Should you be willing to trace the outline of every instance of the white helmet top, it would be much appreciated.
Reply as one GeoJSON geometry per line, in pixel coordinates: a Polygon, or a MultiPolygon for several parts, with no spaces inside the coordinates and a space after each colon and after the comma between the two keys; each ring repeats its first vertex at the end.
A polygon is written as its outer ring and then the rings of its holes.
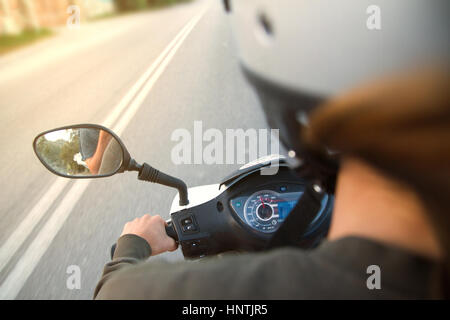
{"type": "Polygon", "coordinates": [[[224,2],[230,9],[230,16],[238,46],[241,64],[249,81],[253,84],[259,96],[268,122],[271,127],[279,130],[280,139],[295,161],[289,162],[304,174],[332,186],[338,167],[338,160],[326,154],[318,155],[307,149],[299,138],[299,133],[308,122],[308,112],[328,99],[372,79],[427,64],[448,64],[450,56],[450,0],[344,0],[340,1],[320,0],[233,0],[224,2]]]}
{"type": "Polygon", "coordinates": [[[357,84],[372,78],[428,62],[449,60],[450,52],[450,0],[347,0],[339,1],[317,0],[234,0],[231,3],[231,16],[243,66],[254,74],[288,88],[327,97],[349,89],[357,84]]]}

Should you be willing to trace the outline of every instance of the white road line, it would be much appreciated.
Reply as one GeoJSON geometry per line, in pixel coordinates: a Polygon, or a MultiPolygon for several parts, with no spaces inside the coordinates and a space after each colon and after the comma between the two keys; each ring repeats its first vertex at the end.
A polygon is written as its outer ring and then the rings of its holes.
{"type": "MultiPolygon", "coordinates": [[[[36,237],[27,249],[0,287],[0,299],[14,299],[20,291],[31,274],[70,214],[72,210],[92,180],[77,180],[36,237]]],[[[142,90],[131,103],[124,115],[113,129],[119,135],[121,134],[138,110],[147,95],[174,56],[176,52],[208,8],[204,8],[202,12],[193,17],[155,61],[152,65],[127,94],[104,123],[110,126],[121,113],[128,103],[126,101],[130,102],[144,83],[144,86],[142,90]],[[145,84],[145,74],[151,76],[145,84]]],[[[20,234],[20,240],[23,242],[27,238],[28,234],[20,234]]],[[[45,208],[42,204],[41,208],[45,208]]]]}
{"type": "Polygon", "coordinates": [[[5,267],[23,243],[51,206],[70,180],[63,178],[57,178],[57,180],[52,184],[48,190],[31,210],[27,217],[23,220],[6,241],[0,249],[0,272],[2,272],[5,267]]]}
{"type": "Polygon", "coordinates": [[[129,104],[136,95],[141,88],[151,75],[168,53],[180,39],[189,27],[191,23],[195,18],[189,21],[177,35],[169,44],[151,65],[146,71],[138,80],[124,97],[114,109],[112,113],[108,117],[102,124],[106,127],[111,127],[123,111],[129,104]]]}
{"type": "Polygon", "coordinates": [[[14,299],[20,291],[26,281],[60,229],[85,190],[91,181],[87,180],[78,180],[73,186],[67,194],[64,199],[41,230],[36,238],[32,242],[14,268],[2,284],[0,288],[0,299],[14,299]]]}
{"type": "MultiPolygon", "coordinates": [[[[70,180],[65,178],[57,178],[45,193],[6,241],[0,249],[0,274],[11,259],[26,240],[31,232],[47,212],[51,205],[59,196],[70,180]]],[[[114,108],[112,113],[101,123],[106,127],[111,127],[116,121],[124,110],[130,103],[157,67],[170,51],[183,36],[195,20],[194,16],[182,29],[144,73],[119,102],[114,108]]]]}
{"type": "Polygon", "coordinates": [[[200,19],[203,15],[206,10],[204,10],[190,21],[187,26],[186,32],[181,36],[179,41],[174,45],[172,49],[161,63],[158,68],[153,75],[145,85],[142,90],[118,122],[114,128],[114,132],[120,136],[132,118],[135,114],[154,85],[166,68],[179,48],[200,19]]]}

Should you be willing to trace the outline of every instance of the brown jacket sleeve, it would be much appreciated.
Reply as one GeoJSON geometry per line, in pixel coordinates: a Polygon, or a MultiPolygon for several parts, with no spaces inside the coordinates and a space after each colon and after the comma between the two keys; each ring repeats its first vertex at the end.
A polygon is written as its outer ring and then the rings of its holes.
{"type": "Polygon", "coordinates": [[[122,269],[128,267],[146,259],[151,256],[151,248],[146,240],[136,235],[128,234],[118,238],[116,249],[112,261],[105,265],[101,279],[97,285],[94,294],[94,299],[95,299],[105,283],[110,279],[113,274],[122,269]]]}
{"type": "Polygon", "coordinates": [[[269,251],[254,253],[227,254],[191,261],[170,262],[158,260],[143,262],[150,252],[148,245],[142,238],[125,236],[119,240],[117,252],[112,262],[106,265],[104,274],[95,292],[95,299],[119,300],[165,299],[186,300],[227,300],[308,299],[423,299],[428,297],[430,281],[433,277],[435,269],[435,262],[412,254],[406,250],[365,239],[354,237],[346,238],[331,242],[324,242],[320,247],[307,252],[297,248],[281,248],[269,251]],[[369,290],[367,286],[367,267],[375,262],[383,270],[381,290],[369,290]]]}

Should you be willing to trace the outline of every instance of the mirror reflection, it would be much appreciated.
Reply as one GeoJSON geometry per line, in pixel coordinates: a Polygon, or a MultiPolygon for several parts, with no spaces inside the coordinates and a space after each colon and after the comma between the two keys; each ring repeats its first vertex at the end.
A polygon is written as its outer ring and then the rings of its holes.
{"type": "Polygon", "coordinates": [[[119,170],[123,161],[123,155],[124,153],[120,144],[111,134],[104,130],[97,128],[68,128],[50,132],[38,137],[35,142],[35,148],[36,152],[40,158],[49,168],[61,175],[74,177],[101,176],[114,174],[119,170]]]}

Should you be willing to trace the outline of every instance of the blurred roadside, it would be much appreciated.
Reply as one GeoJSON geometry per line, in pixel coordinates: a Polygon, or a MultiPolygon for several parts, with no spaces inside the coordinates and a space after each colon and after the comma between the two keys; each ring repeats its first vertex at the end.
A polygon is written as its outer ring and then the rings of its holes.
{"type": "Polygon", "coordinates": [[[81,23],[100,19],[106,17],[114,16],[121,13],[162,7],[180,2],[186,2],[191,0],[0,0],[0,55],[50,35],[62,27],[76,27],[81,23]]]}

